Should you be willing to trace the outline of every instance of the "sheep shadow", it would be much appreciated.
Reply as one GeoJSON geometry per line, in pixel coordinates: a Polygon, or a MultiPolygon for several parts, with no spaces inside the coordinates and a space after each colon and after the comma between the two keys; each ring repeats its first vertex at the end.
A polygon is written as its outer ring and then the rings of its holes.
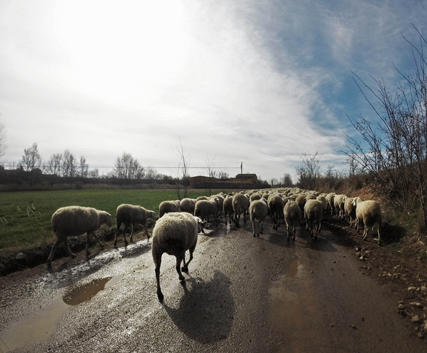
{"type": "Polygon", "coordinates": [[[229,287],[231,283],[229,278],[219,271],[215,271],[214,276],[208,283],[199,278],[191,278],[182,284],[185,292],[180,301],[178,308],[172,308],[163,303],[165,310],[176,326],[189,338],[203,344],[211,344],[224,339],[230,334],[235,310],[235,304],[229,287]],[[190,284],[190,290],[186,287],[190,284]]]}

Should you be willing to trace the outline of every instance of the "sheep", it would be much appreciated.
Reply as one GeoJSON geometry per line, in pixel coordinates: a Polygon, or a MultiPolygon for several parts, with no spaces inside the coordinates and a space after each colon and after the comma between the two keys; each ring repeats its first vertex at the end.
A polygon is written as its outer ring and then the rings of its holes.
{"type": "MultiPolygon", "coordinates": [[[[348,197],[349,198],[346,198],[344,205],[344,215],[349,218],[349,224],[350,228],[352,228],[354,221],[355,223],[356,213],[356,208],[357,200],[355,199],[357,198],[348,197]]],[[[359,199],[358,197],[357,199],[358,199],[361,201],[360,197],[359,199]]]]}
{"type": "Polygon", "coordinates": [[[309,232],[310,236],[316,240],[317,240],[317,233],[320,233],[321,229],[321,225],[323,218],[323,206],[321,202],[317,200],[311,199],[306,202],[304,209],[304,216],[306,223],[306,228],[309,232]]]}
{"type": "Polygon", "coordinates": [[[268,206],[273,222],[273,229],[277,230],[280,224],[280,219],[283,215],[284,201],[282,197],[278,194],[273,194],[269,196],[268,201],[268,206]]]}
{"type": "Polygon", "coordinates": [[[262,199],[255,200],[250,203],[249,212],[250,218],[252,222],[253,232],[253,236],[255,237],[259,237],[260,233],[264,232],[263,231],[263,223],[265,219],[268,214],[268,207],[267,202],[264,198],[260,198],[262,199]]]}
{"type": "Polygon", "coordinates": [[[180,202],[179,200],[171,201],[167,200],[160,203],[159,208],[159,217],[161,218],[165,213],[174,212],[179,212],[180,202]]]}
{"type": "Polygon", "coordinates": [[[334,200],[334,213],[336,213],[337,214],[339,219],[343,219],[344,217],[344,208],[345,200],[347,197],[346,195],[342,194],[338,195],[335,195],[334,200]]]}
{"type": "Polygon", "coordinates": [[[71,252],[67,240],[67,236],[77,236],[85,233],[87,234],[86,245],[86,255],[91,254],[88,250],[89,237],[92,233],[102,248],[103,246],[95,232],[99,229],[101,225],[105,224],[110,227],[112,219],[111,215],[105,211],[101,211],[91,207],[71,206],[62,207],[54,212],[51,218],[52,229],[55,234],[57,239],[52,248],[49,256],[47,260],[47,266],[50,267],[53,259],[54,254],[59,244],[63,241],[66,251],[73,259],[76,255],[71,252]]]}
{"type": "Polygon", "coordinates": [[[249,205],[250,203],[249,198],[245,195],[240,193],[235,195],[234,194],[232,202],[234,214],[234,221],[237,227],[239,227],[240,217],[242,213],[244,218],[244,223],[246,223],[246,213],[249,209],[249,205]]]}
{"type": "Polygon", "coordinates": [[[185,278],[182,274],[180,266],[183,261],[182,272],[188,272],[188,264],[192,261],[194,252],[197,242],[198,234],[202,225],[202,220],[198,217],[192,215],[186,212],[173,212],[165,215],[158,220],[153,230],[152,251],[152,255],[155,266],[155,272],[157,284],[157,295],[160,302],[162,302],[164,297],[160,285],[160,270],[162,254],[166,252],[167,254],[176,256],[176,270],[179,276],[179,280],[183,282],[185,278]],[[190,257],[187,263],[185,260],[185,252],[189,249],[190,257]]]}
{"type": "Polygon", "coordinates": [[[287,240],[289,244],[290,235],[291,236],[292,234],[292,240],[295,240],[295,228],[300,218],[300,213],[301,213],[300,209],[298,205],[295,201],[288,201],[285,205],[283,209],[284,219],[287,229],[287,240]]]}
{"type": "Polygon", "coordinates": [[[325,211],[328,205],[328,201],[327,201],[325,196],[324,195],[320,195],[316,197],[316,200],[320,201],[321,202],[322,202],[323,207],[324,211],[325,211]]]}
{"type": "Polygon", "coordinates": [[[217,205],[217,218],[220,218],[223,209],[224,197],[222,195],[218,194],[210,197],[210,199],[216,200],[215,201],[217,205]]]}
{"type": "Polygon", "coordinates": [[[117,237],[120,230],[122,224],[124,224],[123,234],[125,246],[129,245],[126,238],[126,229],[130,228],[130,241],[133,242],[133,234],[134,226],[140,224],[144,229],[148,240],[150,238],[146,227],[146,223],[149,218],[156,219],[156,215],[154,211],[148,210],[143,207],[138,205],[126,204],[122,204],[117,207],[116,212],[116,217],[117,227],[115,232],[114,245],[115,249],[117,246],[117,237]]]}
{"type": "Polygon", "coordinates": [[[337,195],[334,193],[330,193],[325,197],[328,203],[327,209],[330,209],[330,212],[332,216],[334,213],[334,197],[337,195]]]}
{"type": "Polygon", "coordinates": [[[227,214],[229,217],[228,219],[231,221],[233,213],[234,213],[233,208],[233,196],[229,195],[224,199],[223,208],[225,223],[226,224],[228,224],[227,218],[227,214]]]}
{"type": "MultiPolygon", "coordinates": [[[[206,200],[202,199],[198,201],[197,201],[195,206],[194,215],[200,218],[205,222],[206,226],[209,221],[209,217],[213,214],[214,218],[216,226],[218,226],[217,221],[217,204],[215,200],[214,199],[206,200]]],[[[202,231],[204,233],[203,228],[202,231]]]]}
{"type": "Polygon", "coordinates": [[[361,223],[363,223],[364,229],[363,236],[363,240],[366,240],[368,233],[369,228],[373,228],[376,223],[378,226],[377,235],[378,233],[378,245],[381,245],[380,234],[380,228],[382,221],[381,208],[379,204],[375,201],[371,200],[365,201],[360,201],[360,203],[358,199],[356,206],[356,229],[359,233],[359,228],[361,223]]]}
{"type": "Polygon", "coordinates": [[[250,202],[261,199],[262,195],[256,192],[250,195],[250,202]]]}
{"type": "Polygon", "coordinates": [[[306,199],[306,195],[302,193],[297,196],[295,200],[298,205],[300,208],[300,224],[303,224],[304,222],[303,215],[304,211],[304,207],[307,200],[306,199]]]}
{"type": "Polygon", "coordinates": [[[187,212],[193,214],[194,214],[195,205],[196,203],[196,199],[188,198],[183,198],[180,202],[180,210],[183,212],[187,212]]]}

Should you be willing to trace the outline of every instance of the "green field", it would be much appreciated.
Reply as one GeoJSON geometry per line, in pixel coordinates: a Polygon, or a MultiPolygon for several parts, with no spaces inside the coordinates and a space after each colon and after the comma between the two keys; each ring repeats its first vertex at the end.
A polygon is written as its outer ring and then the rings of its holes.
{"type": "MultiPolygon", "coordinates": [[[[154,211],[158,214],[160,201],[177,199],[176,190],[149,190],[137,189],[133,190],[113,189],[91,189],[86,190],[39,191],[19,192],[6,192],[0,193],[0,251],[13,251],[53,243],[55,238],[53,237],[50,220],[53,213],[60,207],[74,205],[92,207],[109,212],[113,217],[113,222],[115,226],[115,210],[119,204],[124,203],[137,204],[154,211]]],[[[187,196],[193,198],[205,194],[204,190],[189,190],[187,196]]]]}

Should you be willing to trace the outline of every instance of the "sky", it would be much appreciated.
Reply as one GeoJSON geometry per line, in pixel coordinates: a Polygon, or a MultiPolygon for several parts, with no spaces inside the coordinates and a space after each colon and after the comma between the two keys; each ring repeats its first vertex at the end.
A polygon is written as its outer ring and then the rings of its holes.
{"type": "Polygon", "coordinates": [[[207,165],[235,177],[243,163],[243,173],[254,173],[267,182],[288,173],[295,179],[295,167],[300,164],[303,156],[318,153],[322,173],[331,165],[340,170],[347,170],[345,153],[346,135],[358,137],[347,117],[375,116],[354,81],[355,74],[374,87],[372,78],[382,79],[391,87],[401,79],[396,69],[410,73],[413,66],[410,47],[403,37],[415,42],[419,40],[415,27],[427,37],[427,2],[411,0],[318,0],[212,0],[100,1],[0,0],[0,123],[5,125],[7,150],[0,163],[6,166],[19,163],[25,150],[36,142],[43,161],[67,149],[78,159],[84,155],[90,170],[97,168],[102,176],[113,170],[116,160],[125,152],[130,153],[142,166],[154,168],[161,174],[173,175],[178,167],[181,146],[187,157],[191,176],[207,175],[207,165]]]}

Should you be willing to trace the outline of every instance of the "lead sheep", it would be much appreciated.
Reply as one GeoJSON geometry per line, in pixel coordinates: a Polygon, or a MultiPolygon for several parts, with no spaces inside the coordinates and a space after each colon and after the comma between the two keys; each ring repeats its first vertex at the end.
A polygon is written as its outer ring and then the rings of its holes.
{"type": "Polygon", "coordinates": [[[364,227],[363,236],[363,240],[366,240],[368,233],[369,229],[374,227],[376,223],[378,226],[377,232],[378,238],[378,244],[381,245],[380,234],[380,227],[382,222],[381,207],[376,201],[370,200],[365,201],[357,202],[356,207],[356,229],[359,233],[360,224],[362,223],[364,227]]]}
{"type": "Polygon", "coordinates": [[[268,206],[266,201],[264,198],[260,198],[262,199],[255,200],[250,203],[249,212],[250,218],[252,223],[253,231],[253,236],[255,237],[259,237],[260,233],[264,232],[263,231],[263,223],[268,214],[268,206]]]}
{"type": "Polygon", "coordinates": [[[138,205],[128,204],[122,204],[117,207],[116,212],[116,217],[117,227],[115,233],[114,243],[114,247],[117,247],[117,237],[123,223],[124,225],[123,234],[125,246],[129,245],[126,238],[126,229],[130,228],[130,241],[133,242],[133,236],[134,226],[141,225],[144,229],[148,240],[150,237],[147,230],[146,225],[148,219],[151,218],[155,220],[156,216],[154,211],[147,210],[143,207],[138,205]]]}
{"type": "Polygon", "coordinates": [[[309,232],[310,236],[316,240],[317,240],[317,233],[320,233],[321,229],[321,225],[323,218],[323,206],[321,202],[317,200],[311,199],[306,202],[304,209],[304,216],[306,223],[306,228],[309,232]]]}
{"type": "Polygon", "coordinates": [[[55,252],[60,243],[63,242],[68,255],[74,258],[75,254],[71,252],[67,240],[67,236],[77,236],[85,233],[87,234],[86,245],[86,254],[89,255],[88,246],[90,235],[94,235],[100,245],[103,246],[95,232],[104,224],[111,227],[111,215],[105,211],[101,211],[91,207],[72,206],[62,207],[53,213],[51,220],[52,228],[57,238],[57,239],[52,248],[49,256],[47,260],[47,266],[51,268],[51,263],[55,252]]]}
{"type": "Polygon", "coordinates": [[[296,226],[299,221],[301,212],[299,207],[297,203],[294,201],[288,201],[285,205],[283,210],[284,216],[284,220],[286,224],[287,230],[287,241],[289,242],[291,236],[292,236],[292,240],[295,240],[295,235],[296,229],[295,231],[296,226]]]}
{"type": "Polygon", "coordinates": [[[188,264],[192,261],[194,252],[197,242],[198,234],[202,225],[201,219],[186,212],[173,212],[165,215],[158,220],[153,230],[152,251],[153,260],[155,265],[155,272],[157,284],[157,295],[160,302],[162,302],[164,297],[160,285],[160,270],[162,254],[165,253],[176,257],[176,270],[179,276],[181,282],[185,280],[180,267],[182,261],[183,263],[182,272],[188,272],[188,264]],[[188,262],[185,261],[185,252],[189,249],[190,257],[188,262]]]}

